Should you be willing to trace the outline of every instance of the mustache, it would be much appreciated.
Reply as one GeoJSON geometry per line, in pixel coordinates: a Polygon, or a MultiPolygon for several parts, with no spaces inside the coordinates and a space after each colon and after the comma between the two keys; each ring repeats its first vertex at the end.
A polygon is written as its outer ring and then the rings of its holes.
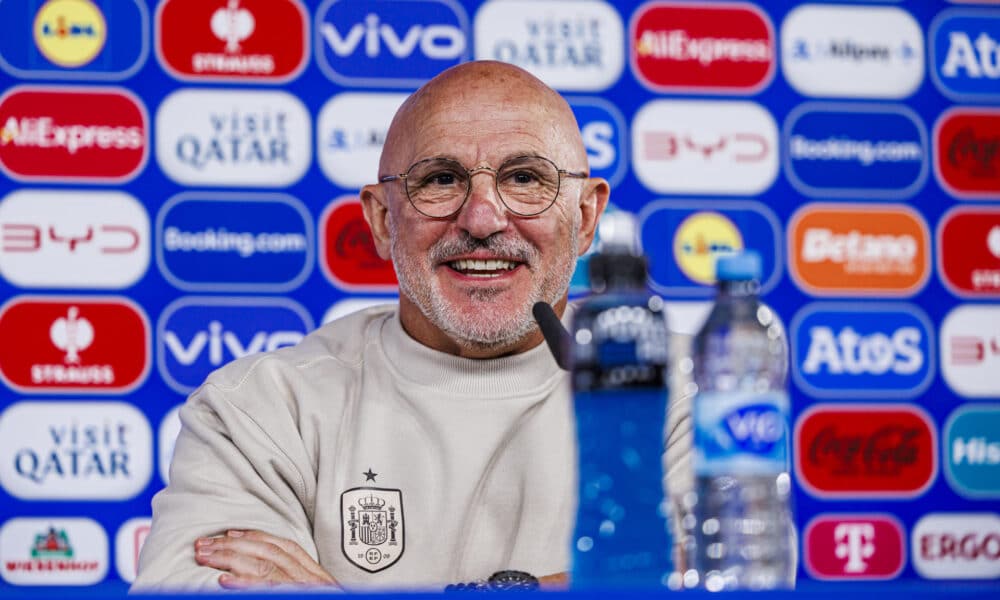
{"type": "Polygon", "coordinates": [[[430,250],[429,254],[431,261],[435,264],[445,262],[455,256],[471,253],[477,250],[484,250],[501,257],[529,264],[533,264],[539,252],[532,244],[518,237],[504,237],[501,233],[496,233],[486,238],[475,238],[465,231],[461,231],[457,238],[439,240],[430,250]]]}

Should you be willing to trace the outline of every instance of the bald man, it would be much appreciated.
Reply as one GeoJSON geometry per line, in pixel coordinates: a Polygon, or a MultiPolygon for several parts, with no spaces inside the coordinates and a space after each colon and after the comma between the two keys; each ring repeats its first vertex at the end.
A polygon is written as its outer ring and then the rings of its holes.
{"type": "Polygon", "coordinates": [[[213,589],[279,585],[338,586],[348,589],[429,589],[499,578],[546,584],[565,582],[576,503],[575,432],[568,379],[552,358],[530,313],[536,301],[548,302],[563,316],[575,259],[589,248],[610,190],[606,181],[588,176],[586,153],[571,109],[559,95],[522,69],[497,62],[472,62],[445,71],[411,96],[398,111],[388,131],[376,183],[361,190],[361,202],[380,256],[392,260],[399,280],[399,304],[362,311],[323,326],[295,347],[241,359],[213,373],[185,404],[168,486],[153,499],[153,527],[143,549],[135,589],[170,587],[213,589]]]}

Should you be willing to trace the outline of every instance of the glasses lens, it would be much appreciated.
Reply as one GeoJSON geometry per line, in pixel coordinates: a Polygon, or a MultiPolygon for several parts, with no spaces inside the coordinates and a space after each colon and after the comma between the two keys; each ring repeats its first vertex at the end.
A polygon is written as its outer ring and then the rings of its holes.
{"type": "Polygon", "coordinates": [[[445,159],[431,159],[414,163],[407,172],[406,189],[409,199],[417,210],[426,215],[433,217],[446,217],[459,209],[466,196],[469,183],[467,171],[457,162],[445,159]]]}
{"type": "Polygon", "coordinates": [[[558,170],[553,163],[543,157],[518,157],[505,162],[498,171],[497,180],[497,187],[504,202],[511,211],[523,215],[533,215],[545,211],[555,200],[559,190],[560,179],[558,170]]]}

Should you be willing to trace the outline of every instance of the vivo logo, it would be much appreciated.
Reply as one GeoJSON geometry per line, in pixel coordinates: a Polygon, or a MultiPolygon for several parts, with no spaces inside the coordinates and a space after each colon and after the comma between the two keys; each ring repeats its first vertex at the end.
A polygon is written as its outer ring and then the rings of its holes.
{"type": "Polygon", "coordinates": [[[445,25],[413,25],[401,33],[396,31],[391,25],[382,22],[377,14],[372,13],[366,16],[363,23],[357,23],[342,36],[333,23],[323,23],[320,29],[321,34],[333,52],[339,56],[346,57],[354,54],[364,40],[363,53],[368,57],[373,58],[379,56],[383,47],[396,58],[405,58],[411,56],[419,45],[420,52],[429,58],[436,59],[453,59],[459,57],[466,48],[465,34],[456,27],[445,25]]]}
{"type": "Polygon", "coordinates": [[[158,325],[158,365],[162,378],[174,389],[187,395],[200,384],[210,372],[233,360],[261,352],[267,352],[298,343],[313,326],[311,318],[305,310],[290,300],[271,298],[182,298],[168,306],[161,315],[158,325]]]}

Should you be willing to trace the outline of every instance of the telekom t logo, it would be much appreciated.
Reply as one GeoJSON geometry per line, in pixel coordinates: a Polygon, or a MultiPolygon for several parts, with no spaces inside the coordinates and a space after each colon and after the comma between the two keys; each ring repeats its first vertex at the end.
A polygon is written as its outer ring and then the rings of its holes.
{"type": "Polygon", "coordinates": [[[870,559],[874,554],[876,549],[875,542],[875,527],[870,523],[841,523],[834,528],[835,555],[839,558],[848,560],[844,568],[844,573],[862,573],[867,570],[868,564],[864,559],[870,559]]]}
{"type": "Polygon", "coordinates": [[[813,578],[829,580],[860,579],[892,579],[899,575],[905,562],[905,546],[902,526],[889,514],[824,514],[814,518],[805,528],[805,567],[813,578]]]}

